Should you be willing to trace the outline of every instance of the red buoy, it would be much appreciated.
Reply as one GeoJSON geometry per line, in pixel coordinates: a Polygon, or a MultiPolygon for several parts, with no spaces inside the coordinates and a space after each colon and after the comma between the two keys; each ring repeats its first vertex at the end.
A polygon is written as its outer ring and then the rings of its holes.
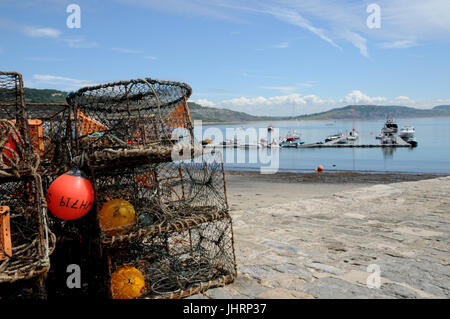
{"type": "Polygon", "coordinates": [[[82,217],[89,212],[93,205],[94,201],[94,190],[91,183],[78,168],[75,168],[70,171],[58,177],[50,186],[47,192],[46,198],[48,207],[51,213],[57,217],[66,220],[74,220],[82,217]]]}
{"type": "Polygon", "coordinates": [[[323,167],[324,166],[320,165],[314,170],[317,172],[322,172],[323,171],[323,167]]]}

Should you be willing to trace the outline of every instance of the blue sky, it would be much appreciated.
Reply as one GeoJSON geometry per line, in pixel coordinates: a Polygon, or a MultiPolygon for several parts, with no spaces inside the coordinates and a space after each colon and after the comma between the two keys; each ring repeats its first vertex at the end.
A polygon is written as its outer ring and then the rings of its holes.
{"type": "Polygon", "coordinates": [[[317,112],[349,104],[405,105],[426,108],[450,103],[450,0],[382,0],[378,1],[288,0],[253,0],[247,1],[193,0],[189,1],[171,0],[160,1],[146,0],[75,1],[55,0],[0,0],[0,70],[22,72],[27,87],[74,90],[87,85],[143,77],[185,81],[191,85],[194,93],[190,99],[207,106],[226,108],[258,115],[290,115],[317,112]],[[81,28],[68,29],[66,8],[71,2],[81,7],[81,28]],[[366,19],[372,14],[366,10],[371,3],[380,7],[381,28],[369,28],[366,19]]]}

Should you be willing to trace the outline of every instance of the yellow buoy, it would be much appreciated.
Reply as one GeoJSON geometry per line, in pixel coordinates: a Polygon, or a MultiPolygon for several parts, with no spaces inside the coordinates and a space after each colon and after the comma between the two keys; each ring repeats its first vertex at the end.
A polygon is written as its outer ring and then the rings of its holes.
{"type": "Polygon", "coordinates": [[[126,234],[132,227],[135,222],[135,209],[128,201],[120,199],[114,199],[108,201],[104,203],[99,213],[99,218],[101,230],[108,236],[112,236],[120,234],[126,234]]]}
{"type": "Polygon", "coordinates": [[[111,281],[112,295],[113,299],[131,299],[139,297],[144,293],[145,289],[145,279],[142,273],[138,269],[134,267],[124,266],[113,273],[111,277],[111,281]]]}

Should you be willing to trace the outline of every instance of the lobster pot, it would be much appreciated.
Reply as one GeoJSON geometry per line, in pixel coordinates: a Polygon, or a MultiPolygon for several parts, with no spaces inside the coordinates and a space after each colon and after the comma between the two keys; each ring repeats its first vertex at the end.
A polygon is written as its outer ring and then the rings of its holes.
{"type": "Polygon", "coordinates": [[[47,219],[46,208],[42,204],[42,195],[40,177],[26,177],[22,176],[20,180],[13,178],[0,180],[0,217],[1,221],[0,238],[0,283],[13,282],[23,279],[29,279],[45,272],[49,269],[49,256],[54,246],[55,241],[53,235],[47,227],[47,219]]]}
{"type": "Polygon", "coordinates": [[[169,224],[165,227],[148,234],[139,242],[129,243],[118,250],[110,250],[108,256],[109,276],[107,284],[112,298],[117,299],[130,299],[134,298],[149,299],[157,299],[161,298],[170,299],[180,298],[205,291],[210,288],[225,285],[233,281],[237,275],[234,248],[234,244],[231,217],[226,213],[221,216],[204,220],[195,218],[181,223],[169,224]],[[127,271],[131,273],[133,282],[128,281],[127,271]],[[123,283],[129,282],[133,287],[128,287],[123,283]]]}
{"type": "Polygon", "coordinates": [[[71,155],[71,134],[68,123],[69,115],[69,110],[68,105],[62,104],[49,104],[27,103],[26,106],[28,115],[31,120],[28,120],[30,132],[30,138],[34,153],[40,155],[40,163],[39,172],[44,176],[56,176],[66,172],[70,169],[71,155]]]}
{"type": "Polygon", "coordinates": [[[141,237],[157,228],[163,228],[171,224],[181,223],[190,219],[203,219],[208,220],[215,216],[221,216],[228,211],[224,173],[220,154],[202,156],[194,160],[178,162],[173,162],[112,169],[98,169],[92,170],[92,179],[94,183],[96,198],[95,202],[102,243],[108,245],[113,245],[123,241],[139,241],[141,237]],[[112,213],[117,210],[121,211],[119,215],[112,213]]]}
{"type": "Polygon", "coordinates": [[[152,148],[155,144],[162,145],[171,145],[182,136],[192,136],[192,125],[187,103],[192,91],[190,86],[184,83],[163,81],[146,78],[105,84],[81,89],[68,95],[67,101],[73,109],[73,128],[76,138],[75,155],[87,155],[108,149],[117,150],[143,149],[152,148]]]}
{"type": "Polygon", "coordinates": [[[23,83],[21,74],[13,72],[0,72],[0,170],[6,172],[14,169],[23,170],[27,168],[33,152],[29,140],[29,131],[26,112],[24,102],[23,83]]]}

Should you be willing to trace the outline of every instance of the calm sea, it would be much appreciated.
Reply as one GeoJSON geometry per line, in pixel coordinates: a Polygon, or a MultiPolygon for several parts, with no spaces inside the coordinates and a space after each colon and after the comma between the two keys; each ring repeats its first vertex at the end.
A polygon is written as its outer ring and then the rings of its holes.
{"type": "MultiPolygon", "coordinates": [[[[325,170],[332,171],[408,172],[415,173],[450,173],[450,118],[423,118],[419,119],[395,119],[400,128],[406,125],[412,125],[416,131],[415,137],[418,142],[418,148],[325,148],[309,149],[283,148],[267,155],[277,156],[278,171],[311,172],[319,165],[323,165],[325,170]]],[[[354,121],[350,120],[319,120],[317,121],[291,121],[251,122],[235,125],[203,125],[203,133],[212,131],[211,128],[220,130],[225,138],[227,130],[238,129],[266,129],[270,123],[280,131],[279,135],[284,138],[290,130],[296,130],[301,133],[302,138],[307,144],[322,141],[329,135],[335,134],[341,131],[345,134],[354,127],[359,133],[359,143],[368,144],[380,144],[376,138],[385,121],[381,120],[354,121]]],[[[251,170],[258,170],[262,167],[267,166],[267,157],[262,163],[261,151],[256,149],[240,149],[227,151],[223,149],[224,159],[226,169],[251,170]]],[[[197,130],[197,139],[201,132],[197,130]]],[[[265,136],[257,135],[258,139],[265,136]]]]}

